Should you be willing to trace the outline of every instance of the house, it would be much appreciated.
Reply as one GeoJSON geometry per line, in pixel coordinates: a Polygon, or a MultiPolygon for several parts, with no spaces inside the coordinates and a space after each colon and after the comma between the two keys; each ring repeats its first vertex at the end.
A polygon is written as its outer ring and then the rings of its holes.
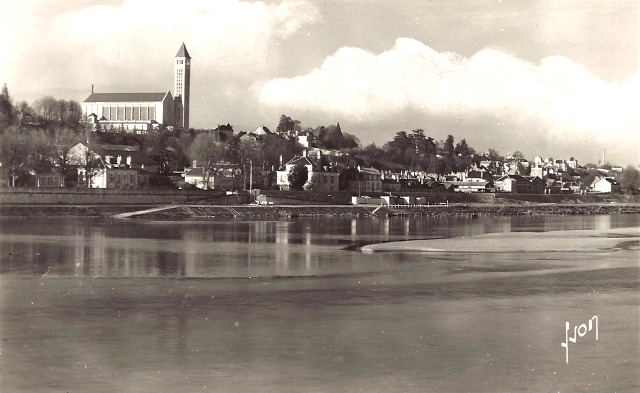
{"type": "Polygon", "coordinates": [[[385,192],[396,192],[401,190],[401,183],[397,180],[386,178],[382,180],[382,191],[385,192]]]}
{"type": "Polygon", "coordinates": [[[241,173],[240,165],[228,163],[216,163],[208,170],[202,167],[197,167],[194,161],[194,166],[190,168],[186,168],[183,177],[185,182],[193,185],[197,188],[204,189],[210,189],[233,190],[242,182],[237,180],[241,173]]]}
{"type": "Polygon", "coordinates": [[[149,184],[149,174],[145,171],[124,167],[105,167],[97,170],[91,178],[92,188],[106,188],[133,189],[146,188],[149,184]]]}
{"type": "Polygon", "coordinates": [[[145,188],[149,186],[149,166],[145,167],[145,162],[149,165],[150,157],[131,146],[121,145],[98,145],[92,150],[81,142],[70,149],[68,156],[69,165],[77,167],[78,176],[78,186],[86,186],[89,181],[89,188],[111,188],[132,189],[145,188]],[[88,159],[91,164],[87,165],[88,159]]]}
{"type": "Polygon", "coordinates": [[[259,140],[263,138],[267,135],[269,134],[273,134],[267,127],[263,126],[259,126],[255,131],[249,132],[240,132],[240,140],[243,141],[254,141],[259,140]]]}
{"type": "Polygon", "coordinates": [[[219,125],[213,130],[208,129],[204,130],[195,130],[194,132],[197,134],[203,134],[212,135],[214,141],[218,142],[222,142],[230,140],[233,136],[234,133],[233,126],[228,123],[225,125],[219,125]]]}
{"type": "MultiPolygon", "coordinates": [[[[382,180],[382,172],[374,168],[360,167],[359,165],[350,178],[346,180],[348,190],[362,192],[373,192],[380,193],[383,191],[382,180]]],[[[346,175],[349,172],[343,172],[342,176],[346,175]]]]}
{"type": "Polygon", "coordinates": [[[52,171],[47,173],[38,173],[34,176],[36,176],[36,181],[35,185],[39,188],[57,188],[64,187],[63,175],[58,171],[52,171]]]}
{"type": "Polygon", "coordinates": [[[444,184],[445,188],[449,191],[462,192],[468,193],[479,192],[491,192],[492,190],[493,183],[489,181],[484,180],[482,181],[445,181],[444,184]]]}
{"type": "Polygon", "coordinates": [[[495,188],[496,192],[503,192],[523,194],[540,194],[544,193],[544,181],[538,177],[527,178],[520,175],[505,175],[495,180],[495,188]]]}
{"type": "Polygon", "coordinates": [[[155,128],[165,127],[188,131],[189,125],[190,77],[191,58],[183,42],[174,59],[174,89],[175,97],[168,91],[164,92],[142,93],[137,92],[125,93],[94,93],[92,88],[92,92],[81,105],[84,119],[96,130],[139,133],[145,133],[155,128]]]}
{"type": "Polygon", "coordinates": [[[621,187],[619,183],[614,179],[609,177],[605,177],[598,180],[594,180],[590,187],[593,192],[602,193],[607,193],[616,192],[620,191],[621,187]]]}
{"type": "Polygon", "coordinates": [[[339,178],[340,174],[333,168],[326,167],[321,165],[321,156],[318,152],[318,159],[315,160],[308,156],[306,148],[301,156],[295,156],[285,164],[281,166],[277,173],[277,185],[282,190],[289,190],[290,186],[288,178],[290,171],[297,165],[303,165],[307,167],[308,173],[308,177],[307,181],[303,187],[306,190],[313,189],[314,191],[335,192],[339,190],[339,178]]]}

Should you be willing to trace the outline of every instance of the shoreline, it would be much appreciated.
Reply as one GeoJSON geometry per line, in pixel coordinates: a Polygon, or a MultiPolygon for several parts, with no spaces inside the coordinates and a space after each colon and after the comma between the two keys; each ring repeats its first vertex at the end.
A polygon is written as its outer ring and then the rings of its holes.
{"type": "Polygon", "coordinates": [[[263,219],[334,216],[351,217],[416,215],[429,216],[464,216],[472,218],[500,216],[534,216],[615,214],[640,214],[640,203],[576,203],[528,204],[471,204],[451,204],[447,206],[401,206],[351,205],[245,205],[188,205],[184,204],[156,205],[36,205],[29,204],[19,205],[0,204],[0,218],[43,218],[66,217],[101,218],[172,220],[202,220],[235,218],[254,219],[263,219]]]}

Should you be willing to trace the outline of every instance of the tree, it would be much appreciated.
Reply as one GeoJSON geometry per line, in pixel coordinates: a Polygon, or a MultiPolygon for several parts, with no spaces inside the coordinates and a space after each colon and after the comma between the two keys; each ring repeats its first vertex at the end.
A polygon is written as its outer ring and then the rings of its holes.
{"type": "Polygon", "coordinates": [[[516,151],[512,154],[512,158],[518,160],[524,160],[524,154],[520,151],[516,151]]]}
{"type": "Polygon", "coordinates": [[[0,131],[1,131],[10,125],[14,123],[14,109],[9,94],[8,89],[6,84],[4,84],[0,92],[0,131]]]}
{"type": "Polygon", "coordinates": [[[491,148],[488,151],[487,156],[490,160],[495,161],[504,161],[504,157],[499,154],[498,151],[495,150],[491,148]]]}
{"type": "Polygon", "coordinates": [[[444,155],[450,156],[454,156],[455,154],[454,139],[453,135],[449,134],[446,139],[444,143],[443,151],[444,155]]]}
{"type": "Polygon", "coordinates": [[[466,139],[462,139],[456,146],[453,152],[457,155],[465,156],[469,156],[470,154],[470,150],[468,145],[466,141],[466,139]]]}
{"type": "Polygon", "coordinates": [[[48,129],[52,129],[56,127],[66,127],[74,129],[78,128],[82,113],[80,105],[74,101],[70,101],[58,100],[51,96],[43,96],[33,102],[32,107],[33,113],[44,126],[48,129]]]}
{"type": "Polygon", "coordinates": [[[52,169],[55,158],[55,153],[54,146],[51,139],[45,132],[41,130],[29,132],[27,140],[27,147],[29,155],[29,167],[36,177],[36,186],[39,187],[39,174],[48,172],[52,169]]]}
{"type": "Polygon", "coordinates": [[[640,188],[640,172],[633,166],[629,165],[622,174],[620,181],[621,189],[628,193],[633,194],[633,195],[637,194],[640,188]]]}
{"type": "Polygon", "coordinates": [[[413,139],[408,135],[406,131],[398,131],[391,142],[387,142],[384,146],[384,150],[386,150],[391,161],[409,166],[414,163],[416,154],[415,151],[415,145],[413,139]]]}
{"type": "Polygon", "coordinates": [[[84,137],[84,142],[86,143],[81,145],[80,157],[70,159],[74,161],[78,159],[84,175],[84,179],[87,188],[91,188],[93,178],[99,170],[102,163],[100,156],[92,150],[98,145],[97,139],[94,133],[90,131],[86,131],[84,137]]]}
{"type": "Polygon", "coordinates": [[[276,132],[281,135],[290,135],[296,132],[301,131],[300,121],[292,119],[292,118],[282,114],[279,120],[279,123],[276,129],[276,132]]]}
{"type": "Polygon", "coordinates": [[[225,153],[225,147],[220,143],[216,141],[214,135],[206,133],[198,135],[188,149],[188,155],[202,167],[203,171],[203,185],[205,189],[209,188],[210,177],[215,172],[215,164],[219,163],[223,158],[225,153]]]}
{"type": "Polygon", "coordinates": [[[15,122],[18,127],[22,128],[28,120],[32,115],[32,110],[26,101],[21,101],[15,105],[14,110],[14,114],[15,122]]]}
{"type": "Polygon", "coordinates": [[[54,144],[56,159],[56,165],[60,168],[63,179],[63,185],[66,185],[68,180],[73,177],[77,178],[77,171],[74,176],[72,172],[73,168],[70,155],[71,149],[79,143],[82,142],[82,135],[68,128],[60,128],[55,131],[54,136],[54,144]]]}
{"type": "Polygon", "coordinates": [[[308,168],[304,165],[298,163],[291,169],[288,175],[288,179],[290,187],[290,189],[295,190],[303,190],[303,188],[308,179],[308,168]]]}
{"type": "Polygon", "coordinates": [[[11,187],[16,187],[16,180],[23,172],[28,160],[27,138],[26,134],[13,127],[9,127],[3,134],[0,134],[0,162],[2,162],[2,170],[6,171],[7,177],[11,179],[11,187]]]}

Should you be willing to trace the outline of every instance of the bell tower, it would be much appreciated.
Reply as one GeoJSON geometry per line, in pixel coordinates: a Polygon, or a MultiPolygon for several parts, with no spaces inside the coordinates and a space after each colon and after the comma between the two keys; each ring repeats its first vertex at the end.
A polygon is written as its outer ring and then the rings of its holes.
{"type": "Polygon", "coordinates": [[[190,76],[191,58],[184,43],[181,46],[175,57],[174,64],[174,82],[175,104],[175,117],[176,127],[185,132],[189,132],[189,111],[190,89],[190,76]]]}

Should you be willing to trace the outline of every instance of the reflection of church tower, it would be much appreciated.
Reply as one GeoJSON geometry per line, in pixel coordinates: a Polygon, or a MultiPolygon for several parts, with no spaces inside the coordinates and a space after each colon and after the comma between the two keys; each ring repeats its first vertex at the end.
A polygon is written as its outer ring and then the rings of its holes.
{"type": "Polygon", "coordinates": [[[176,127],[186,132],[189,132],[189,107],[190,85],[190,74],[191,58],[183,42],[175,58],[174,88],[175,98],[175,119],[176,127]]]}

